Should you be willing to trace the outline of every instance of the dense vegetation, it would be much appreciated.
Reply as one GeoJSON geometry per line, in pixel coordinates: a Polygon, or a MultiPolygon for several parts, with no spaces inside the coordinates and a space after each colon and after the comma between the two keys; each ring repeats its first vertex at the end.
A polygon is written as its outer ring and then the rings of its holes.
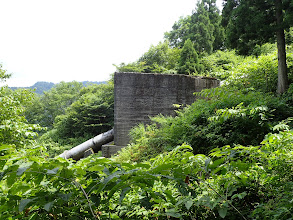
{"type": "MultiPolygon", "coordinates": [[[[198,2],[191,16],[179,19],[174,25],[171,31],[165,34],[165,41],[153,46],[134,63],[116,65],[118,71],[196,74],[219,78],[222,82],[222,87],[202,91],[196,94],[198,98],[191,106],[182,106],[174,117],[155,116],[150,125],[139,125],[131,131],[132,142],[113,158],[103,158],[96,154],[79,161],[66,160],[57,156],[61,152],[78,144],[91,137],[108,130],[113,126],[113,112],[114,106],[113,79],[105,84],[85,86],[77,82],[61,82],[39,96],[27,89],[12,90],[5,86],[0,89],[0,219],[7,219],[275,219],[293,219],[293,71],[293,34],[291,22],[293,5],[291,1],[274,1],[283,3],[284,23],[280,29],[272,17],[266,21],[268,15],[272,16],[278,9],[269,1],[246,1],[226,0],[223,14],[230,12],[230,17],[222,17],[213,0],[203,0],[198,2]],[[285,29],[286,43],[286,71],[288,88],[282,92],[278,89],[280,81],[279,44],[272,34],[285,29]],[[243,17],[243,24],[240,29],[235,28],[244,11],[248,11],[253,19],[253,29],[243,17]],[[268,30],[271,35],[260,36],[268,30]]],[[[0,80],[4,81],[10,76],[0,65],[0,80]]]]}

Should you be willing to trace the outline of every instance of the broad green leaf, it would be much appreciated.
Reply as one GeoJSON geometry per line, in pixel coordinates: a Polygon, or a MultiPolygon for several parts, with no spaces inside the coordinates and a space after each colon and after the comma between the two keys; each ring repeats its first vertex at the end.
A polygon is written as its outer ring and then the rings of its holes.
{"type": "Polygon", "coordinates": [[[22,175],[29,167],[30,169],[30,166],[25,166],[27,167],[19,167],[16,174],[18,176],[22,175]]]}
{"type": "Polygon", "coordinates": [[[176,218],[181,218],[182,217],[180,213],[179,213],[174,209],[170,209],[166,211],[168,212],[164,213],[168,216],[176,218]]]}
{"type": "Polygon", "coordinates": [[[89,168],[88,171],[103,171],[104,167],[105,166],[100,165],[96,165],[94,166],[89,168]]]}
{"type": "Polygon", "coordinates": [[[10,188],[9,193],[9,194],[14,195],[19,195],[24,193],[25,194],[29,193],[31,190],[31,186],[28,184],[23,182],[19,184],[15,184],[10,188]]]}
{"type": "Polygon", "coordinates": [[[69,194],[60,194],[58,195],[62,200],[67,201],[69,200],[72,195],[72,193],[67,193],[69,194]]]}
{"type": "Polygon", "coordinates": [[[231,198],[232,201],[234,198],[239,198],[240,200],[244,198],[247,194],[246,192],[243,192],[239,194],[234,194],[231,198]]]}
{"type": "Polygon", "coordinates": [[[135,167],[139,167],[148,169],[152,166],[150,164],[144,163],[139,163],[135,165],[135,167]]]}
{"type": "Polygon", "coordinates": [[[120,171],[119,171],[115,173],[111,175],[110,175],[104,179],[100,182],[100,186],[97,191],[98,192],[99,192],[103,191],[107,184],[112,180],[118,177],[120,177],[121,173],[120,171]]]}
{"type": "Polygon", "coordinates": [[[213,161],[212,165],[211,163],[209,167],[211,168],[215,168],[221,164],[225,161],[225,158],[223,158],[213,161]]]}
{"type": "Polygon", "coordinates": [[[125,187],[127,188],[124,188],[121,192],[119,200],[119,204],[121,204],[123,200],[127,193],[128,192],[132,189],[129,187],[125,187]]]}
{"type": "Polygon", "coordinates": [[[47,211],[51,211],[50,210],[52,207],[55,201],[52,201],[44,205],[44,209],[47,211]]]}
{"type": "Polygon", "coordinates": [[[168,164],[163,164],[156,167],[149,172],[153,173],[168,174],[169,174],[170,169],[174,167],[174,164],[170,164],[172,163],[168,164]]]}
{"type": "Polygon", "coordinates": [[[101,196],[100,195],[92,194],[90,197],[91,201],[97,206],[98,206],[101,200],[101,196]]]}
{"type": "Polygon", "coordinates": [[[129,188],[127,183],[126,183],[122,181],[119,182],[117,181],[115,186],[111,189],[108,195],[108,199],[110,199],[114,194],[116,192],[121,189],[125,188],[129,188]]]}
{"type": "Polygon", "coordinates": [[[57,174],[57,173],[60,168],[58,167],[55,168],[51,170],[47,170],[47,174],[57,174]]]}
{"type": "Polygon", "coordinates": [[[19,208],[19,212],[22,212],[27,205],[32,201],[34,200],[32,199],[24,199],[20,201],[19,208]]]}
{"type": "Polygon", "coordinates": [[[127,163],[123,163],[121,164],[123,168],[128,167],[126,168],[134,169],[134,166],[131,164],[127,163]]]}
{"type": "Polygon", "coordinates": [[[193,201],[191,200],[189,200],[184,203],[186,208],[187,208],[188,211],[193,204],[193,201]]]}
{"type": "Polygon", "coordinates": [[[3,150],[7,151],[5,150],[10,150],[14,148],[10,145],[1,145],[0,147],[0,151],[5,151],[3,150]]]}
{"type": "Polygon", "coordinates": [[[227,213],[228,208],[227,207],[223,207],[223,208],[218,209],[218,212],[221,218],[225,218],[225,217],[227,213]]]}
{"type": "Polygon", "coordinates": [[[211,158],[207,158],[209,159],[206,159],[205,164],[205,171],[208,172],[208,168],[210,164],[211,160],[211,158]]]}
{"type": "Polygon", "coordinates": [[[7,177],[6,180],[7,178],[7,183],[8,187],[9,187],[15,183],[16,181],[16,172],[11,172],[13,173],[9,173],[6,177],[7,177]]]}

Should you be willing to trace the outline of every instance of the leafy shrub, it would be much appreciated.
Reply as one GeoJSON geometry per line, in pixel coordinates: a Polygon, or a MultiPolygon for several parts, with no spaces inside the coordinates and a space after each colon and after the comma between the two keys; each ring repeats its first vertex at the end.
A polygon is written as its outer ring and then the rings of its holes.
{"type": "Polygon", "coordinates": [[[288,104],[291,106],[293,106],[293,82],[291,85],[290,83],[288,90],[284,93],[282,97],[286,102],[288,104]]]}
{"type": "Polygon", "coordinates": [[[151,159],[154,155],[158,155],[164,151],[164,149],[162,145],[163,141],[156,137],[158,131],[158,127],[155,124],[144,126],[144,124],[139,124],[139,125],[135,127],[130,131],[130,135],[133,140],[136,140],[135,143],[130,144],[129,147],[122,148],[120,152],[119,151],[119,155],[116,159],[116,161],[123,162],[128,161],[139,162],[139,161],[151,159]]]}
{"type": "Polygon", "coordinates": [[[205,73],[208,76],[214,77],[220,80],[224,80],[228,78],[231,74],[231,70],[244,60],[244,57],[242,56],[237,55],[235,51],[234,50],[220,51],[220,50],[210,54],[212,55],[205,56],[201,59],[201,63],[202,63],[204,67],[205,73]]]}
{"type": "Polygon", "coordinates": [[[157,46],[152,45],[147,52],[142,55],[138,60],[138,61],[126,64],[124,63],[119,64],[121,65],[114,65],[119,72],[132,72],[155,73],[176,73],[177,71],[178,61],[180,57],[180,49],[175,47],[171,48],[168,41],[163,41],[165,42],[159,42],[157,46]]]}
{"type": "MultiPolygon", "coordinates": [[[[257,90],[265,92],[270,92],[274,93],[276,92],[278,76],[278,66],[277,53],[273,52],[265,55],[261,55],[257,58],[252,57],[248,57],[241,63],[232,69],[231,73],[225,82],[227,84],[237,86],[239,89],[252,87],[257,90]]],[[[287,59],[288,73],[289,83],[293,82],[293,53],[288,51],[287,55],[287,59]]]]}
{"type": "Polygon", "coordinates": [[[131,63],[127,63],[129,64],[122,63],[118,65],[113,65],[115,66],[117,71],[120,72],[145,72],[146,66],[145,67],[145,62],[133,62],[131,63]]]}
{"type": "Polygon", "coordinates": [[[57,139],[84,138],[90,138],[99,134],[105,132],[109,130],[113,127],[114,119],[114,86],[112,82],[110,82],[107,84],[94,85],[87,87],[83,88],[80,92],[80,96],[71,106],[66,109],[65,114],[57,116],[55,121],[54,128],[56,131],[56,135],[57,139]]]}
{"type": "Polygon", "coordinates": [[[45,133],[36,140],[37,144],[37,145],[41,146],[45,148],[47,153],[50,158],[52,158],[59,155],[64,152],[64,151],[69,150],[75,146],[76,146],[86,141],[87,139],[78,137],[70,139],[65,141],[61,140],[57,141],[55,140],[58,140],[58,136],[56,135],[56,131],[57,130],[54,129],[50,130],[45,133]]]}
{"type": "Polygon", "coordinates": [[[30,144],[32,140],[34,140],[37,135],[36,131],[42,130],[40,129],[42,128],[38,125],[28,123],[24,116],[25,106],[29,104],[33,96],[33,94],[27,90],[19,90],[13,91],[6,87],[0,87],[0,144],[13,144],[19,147],[22,147],[27,144],[30,144]]]}
{"type": "Polygon", "coordinates": [[[75,101],[76,101],[79,96],[80,89],[82,88],[82,83],[74,81],[72,82],[61,82],[57,84],[50,90],[46,92],[41,96],[35,96],[32,104],[27,106],[25,114],[27,120],[31,123],[35,124],[39,124],[44,127],[51,129],[53,128],[54,121],[57,116],[65,113],[65,109],[71,105],[75,101]]]}
{"type": "Polygon", "coordinates": [[[94,155],[77,162],[68,161],[61,158],[49,159],[44,158],[46,155],[42,148],[16,151],[10,146],[1,145],[0,153],[9,151],[10,155],[0,160],[0,219],[48,219],[52,218],[71,219],[166,219],[170,218],[189,219],[274,219],[292,219],[293,208],[292,204],[293,180],[292,171],[293,131],[287,130],[279,133],[267,135],[260,145],[247,147],[241,146],[216,148],[211,152],[209,157],[204,155],[193,155],[191,146],[183,145],[175,148],[170,152],[162,154],[151,160],[143,163],[118,163],[113,159],[100,158],[94,155]]]}
{"type": "Polygon", "coordinates": [[[239,144],[246,145],[255,145],[259,144],[266,134],[271,131],[272,126],[282,120],[292,116],[292,109],[283,101],[276,97],[251,90],[243,90],[239,91],[232,88],[215,88],[198,93],[206,99],[199,99],[191,105],[177,112],[177,117],[169,117],[159,116],[152,118],[153,124],[148,125],[144,128],[140,127],[132,130],[131,134],[133,138],[129,147],[131,149],[125,149],[120,153],[123,158],[144,160],[166,150],[169,151],[175,146],[185,143],[189,144],[193,149],[195,153],[200,153],[207,154],[211,149],[227,145],[239,144]],[[131,154],[127,153],[132,151],[136,152],[131,154]]]}
{"type": "Polygon", "coordinates": [[[199,62],[198,55],[194,47],[194,46],[193,42],[189,39],[187,39],[184,43],[184,45],[181,51],[179,60],[178,69],[178,73],[181,74],[192,74],[196,75],[198,73],[202,72],[203,67],[202,66],[199,62]]]}
{"type": "Polygon", "coordinates": [[[261,55],[267,55],[271,53],[276,52],[277,48],[276,44],[266,43],[264,44],[260,46],[261,45],[256,45],[252,53],[252,55],[257,56],[257,57],[261,55]]]}

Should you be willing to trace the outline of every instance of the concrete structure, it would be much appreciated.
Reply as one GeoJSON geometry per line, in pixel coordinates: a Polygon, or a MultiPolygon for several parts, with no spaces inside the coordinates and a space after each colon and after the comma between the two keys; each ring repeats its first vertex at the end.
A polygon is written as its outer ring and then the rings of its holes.
{"type": "MultiPolygon", "coordinates": [[[[114,78],[114,92],[115,96],[114,107],[114,136],[115,150],[118,150],[122,147],[126,146],[129,142],[129,137],[128,135],[131,128],[140,123],[148,124],[150,116],[154,116],[159,114],[170,115],[174,114],[174,110],[176,109],[173,104],[179,104],[181,105],[192,104],[196,99],[194,92],[198,92],[207,88],[211,88],[219,86],[220,82],[214,78],[190,76],[174,74],[132,73],[115,73],[114,78]]],[[[101,147],[103,152],[107,152],[112,151],[108,149],[111,145],[101,147]]]]}

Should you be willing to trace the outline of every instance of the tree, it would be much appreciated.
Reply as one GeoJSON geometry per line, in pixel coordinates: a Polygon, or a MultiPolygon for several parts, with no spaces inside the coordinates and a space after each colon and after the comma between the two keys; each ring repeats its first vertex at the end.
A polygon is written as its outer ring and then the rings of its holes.
{"type": "Polygon", "coordinates": [[[180,74],[190,74],[197,73],[201,71],[201,65],[199,64],[198,55],[191,40],[189,39],[187,40],[186,40],[182,49],[181,54],[179,61],[179,65],[178,72],[180,74]]]}
{"type": "Polygon", "coordinates": [[[26,110],[26,117],[30,123],[35,123],[39,124],[44,127],[52,128],[56,116],[59,115],[64,114],[67,107],[68,107],[78,98],[80,90],[83,86],[81,83],[74,81],[72,82],[61,82],[57,84],[50,90],[46,92],[41,96],[36,96],[34,101],[32,105],[28,106],[26,110]]]}
{"type": "Polygon", "coordinates": [[[171,46],[176,47],[182,48],[186,40],[189,39],[193,42],[198,53],[205,52],[210,53],[215,50],[221,49],[223,46],[224,30],[221,24],[221,18],[219,10],[216,5],[216,0],[202,0],[197,3],[196,8],[191,16],[188,16],[184,18],[182,17],[174,24],[171,31],[165,33],[165,38],[169,40],[171,46]]]}
{"type": "MultiPolygon", "coordinates": [[[[40,126],[28,123],[24,116],[25,106],[29,104],[34,94],[27,90],[19,89],[14,91],[5,86],[2,87],[0,87],[0,146],[6,144],[12,144],[18,147],[22,147],[25,145],[30,143],[37,135],[36,130],[41,130],[40,126]]],[[[0,65],[0,81],[4,81],[11,76],[5,72],[7,71],[2,69],[2,65],[0,65]]]]}
{"type": "Polygon", "coordinates": [[[156,46],[152,45],[147,52],[146,52],[139,58],[137,62],[130,63],[128,64],[122,63],[119,65],[114,65],[117,69],[117,71],[122,72],[133,72],[156,73],[172,73],[176,72],[176,68],[178,64],[178,60],[180,55],[180,49],[175,47],[171,48],[168,41],[163,41],[165,42],[158,42],[160,43],[156,46]]]}
{"type": "Polygon", "coordinates": [[[122,63],[118,65],[112,64],[116,67],[116,71],[119,72],[145,72],[146,66],[145,68],[145,63],[141,62],[135,62],[127,63],[127,64],[123,62],[124,63],[122,63]]]}
{"type": "Polygon", "coordinates": [[[208,12],[204,6],[206,6],[205,5],[204,1],[202,1],[197,4],[197,9],[196,11],[191,17],[192,24],[190,28],[191,30],[190,38],[193,42],[198,53],[207,52],[209,55],[213,50],[213,45],[215,38],[213,35],[214,29],[214,25],[212,24],[211,23],[208,12]]]}
{"type": "Polygon", "coordinates": [[[276,40],[277,41],[278,55],[278,80],[277,93],[284,93],[288,87],[288,79],[286,59],[285,37],[284,30],[293,25],[292,15],[293,17],[293,3],[289,0],[241,0],[243,1],[235,0],[224,0],[223,18],[223,23],[226,27],[227,46],[231,48],[235,48],[242,54],[250,54],[256,45],[261,45],[264,43],[276,40]]]}
{"type": "Polygon", "coordinates": [[[214,38],[213,49],[215,51],[223,48],[224,38],[224,29],[221,23],[222,18],[220,14],[220,10],[218,8],[216,4],[216,0],[205,0],[203,1],[205,9],[208,13],[211,24],[214,26],[214,30],[213,34],[214,38]]]}
{"type": "Polygon", "coordinates": [[[188,38],[190,31],[191,20],[191,16],[186,16],[188,17],[180,17],[178,21],[176,21],[172,27],[172,30],[169,32],[165,32],[164,37],[164,38],[168,40],[171,46],[174,47],[182,48],[184,44],[184,43],[188,38]]]}
{"type": "Polygon", "coordinates": [[[105,132],[109,130],[113,127],[114,121],[114,84],[112,80],[106,84],[94,85],[82,88],[80,92],[80,97],[74,102],[66,110],[63,114],[57,116],[55,121],[54,128],[56,131],[55,136],[58,140],[63,139],[67,139],[79,137],[86,138],[94,137],[98,134],[105,132]]]}
{"type": "Polygon", "coordinates": [[[12,74],[7,74],[7,71],[3,69],[1,63],[0,66],[0,83],[2,80],[2,82],[9,78],[11,75],[12,74]]]}
{"type": "Polygon", "coordinates": [[[170,48],[168,40],[163,42],[159,42],[159,44],[155,46],[152,45],[149,50],[140,57],[138,61],[141,62],[145,63],[146,68],[145,72],[164,72],[164,70],[171,70],[176,68],[178,59],[179,59],[180,54],[180,50],[177,48],[170,48]],[[156,71],[157,68],[160,71],[156,71]]]}

